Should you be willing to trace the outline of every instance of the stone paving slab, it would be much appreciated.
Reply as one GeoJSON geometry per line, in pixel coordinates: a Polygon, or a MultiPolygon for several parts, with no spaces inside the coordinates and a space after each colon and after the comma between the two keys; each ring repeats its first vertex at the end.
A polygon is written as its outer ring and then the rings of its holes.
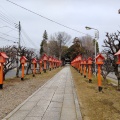
{"type": "Polygon", "coordinates": [[[82,119],[81,115],[77,98],[73,82],[69,66],[68,66],[63,69],[51,79],[40,88],[37,91],[21,104],[14,110],[3,119],[4,120],[82,120],[82,119]]]}

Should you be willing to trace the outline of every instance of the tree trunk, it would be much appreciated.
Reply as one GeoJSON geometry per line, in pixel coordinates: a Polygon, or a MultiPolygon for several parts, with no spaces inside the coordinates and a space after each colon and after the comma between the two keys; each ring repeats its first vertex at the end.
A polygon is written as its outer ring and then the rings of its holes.
{"type": "Polygon", "coordinates": [[[116,64],[114,68],[115,74],[117,76],[118,82],[118,90],[120,90],[120,74],[118,70],[118,65],[116,64]]]}
{"type": "Polygon", "coordinates": [[[5,81],[5,72],[3,72],[3,81],[5,81]]]}
{"type": "Polygon", "coordinates": [[[26,74],[27,76],[29,73],[29,69],[31,68],[31,64],[29,63],[27,67],[26,74]]]}
{"type": "Polygon", "coordinates": [[[21,68],[21,63],[19,67],[17,67],[16,76],[17,77],[19,77],[19,71],[21,68]]]}
{"type": "Polygon", "coordinates": [[[118,81],[118,90],[120,90],[120,77],[117,77],[118,81]]]}
{"type": "Polygon", "coordinates": [[[106,79],[106,75],[104,76],[103,74],[103,80],[105,87],[108,83],[108,80],[106,79]]]}

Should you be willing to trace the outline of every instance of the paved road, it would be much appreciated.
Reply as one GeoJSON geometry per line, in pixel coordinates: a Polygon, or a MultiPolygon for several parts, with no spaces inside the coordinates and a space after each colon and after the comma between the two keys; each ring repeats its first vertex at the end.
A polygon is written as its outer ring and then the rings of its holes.
{"type": "Polygon", "coordinates": [[[114,82],[117,86],[118,85],[118,81],[116,76],[115,76],[114,72],[110,72],[107,76],[107,78],[114,82]]]}
{"type": "Polygon", "coordinates": [[[111,79],[117,80],[117,77],[116,77],[114,72],[110,72],[107,76],[108,77],[113,78],[111,79]]]}
{"type": "MultiPolygon", "coordinates": [[[[5,76],[5,78],[12,78],[16,77],[16,69],[12,69],[14,70],[10,70],[5,76]]],[[[19,76],[21,76],[21,71],[20,69],[19,76]]],[[[31,73],[31,69],[30,72],[28,73],[31,73]]],[[[26,72],[27,71],[23,72],[26,73],[26,72]]]]}
{"type": "Polygon", "coordinates": [[[7,116],[2,120],[82,120],[78,102],[71,74],[69,66],[68,66],[64,68],[57,74],[45,84],[40,88],[31,96],[14,110],[7,116]]]}
{"type": "Polygon", "coordinates": [[[12,78],[16,76],[16,69],[12,70],[10,70],[5,76],[5,78],[12,78]]]}

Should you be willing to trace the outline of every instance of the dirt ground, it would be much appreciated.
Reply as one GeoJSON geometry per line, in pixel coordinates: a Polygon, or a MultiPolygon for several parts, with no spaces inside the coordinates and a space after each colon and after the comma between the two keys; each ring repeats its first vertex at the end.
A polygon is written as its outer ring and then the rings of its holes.
{"type": "Polygon", "coordinates": [[[93,79],[92,83],[89,83],[87,78],[85,78],[78,73],[75,69],[71,67],[71,69],[75,85],[77,92],[78,97],[81,110],[82,114],[83,120],[120,120],[120,91],[117,90],[117,87],[113,86],[110,84],[106,86],[102,86],[103,88],[103,92],[98,92],[97,81],[97,79],[93,78],[92,81],[93,79]]]}
{"type": "Polygon", "coordinates": [[[23,80],[22,82],[20,78],[7,79],[9,80],[4,81],[3,89],[1,90],[0,91],[0,120],[3,118],[14,109],[21,103],[26,99],[41,86],[51,78],[59,71],[63,68],[58,68],[56,69],[55,69],[51,71],[47,71],[47,73],[37,74],[36,73],[35,77],[32,77],[32,74],[30,75],[25,76],[24,82],[23,80]]]}

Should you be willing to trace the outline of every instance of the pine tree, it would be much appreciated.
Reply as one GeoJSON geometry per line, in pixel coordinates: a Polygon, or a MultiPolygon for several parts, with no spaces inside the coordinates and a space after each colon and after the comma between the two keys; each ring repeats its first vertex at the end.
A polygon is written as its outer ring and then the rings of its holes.
{"type": "Polygon", "coordinates": [[[40,55],[43,56],[41,55],[47,52],[47,41],[48,37],[46,29],[43,34],[43,39],[40,46],[41,47],[40,50],[40,55]]]}
{"type": "Polygon", "coordinates": [[[43,36],[43,40],[47,40],[48,38],[48,36],[46,31],[45,29],[43,36]]]}
{"type": "Polygon", "coordinates": [[[40,50],[40,55],[44,54],[43,53],[43,42],[42,40],[40,47],[41,47],[40,50]]]}

